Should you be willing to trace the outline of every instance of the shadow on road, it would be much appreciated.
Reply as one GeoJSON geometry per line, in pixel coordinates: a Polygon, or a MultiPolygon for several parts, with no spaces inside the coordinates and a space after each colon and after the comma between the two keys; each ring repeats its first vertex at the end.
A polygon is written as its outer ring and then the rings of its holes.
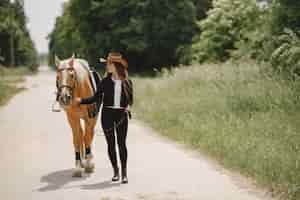
{"type": "Polygon", "coordinates": [[[52,191],[64,188],[69,188],[78,187],[84,190],[93,190],[109,188],[118,186],[121,184],[119,183],[113,183],[110,181],[104,181],[99,183],[93,184],[89,184],[73,186],[65,187],[64,186],[71,182],[81,181],[85,180],[90,176],[86,174],[85,174],[80,178],[76,178],[72,177],[73,169],[65,169],[67,170],[56,171],[48,174],[41,177],[41,183],[45,183],[49,184],[45,186],[38,189],[37,190],[37,191],[42,192],[52,191]]]}
{"type": "Polygon", "coordinates": [[[93,190],[104,189],[118,186],[122,185],[118,182],[116,183],[112,183],[111,181],[104,181],[102,182],[94,184],[82,185],[81,184],[81,189],[88,190],[93,190]]]}
{"type": "Polygon", "coordinates": [[[41,182],[44,183],[48,183],[48,185],[38,189],[39,192],[43,192],[57,190],[61,188],[65,185],[71,182],[81,181],[89,177],[84,175],[84,176],[80,178],[76,178],[72,177],[73,169],[65,169],[67,170],[56,171],[48,174],[41,177],[41,182]]]}

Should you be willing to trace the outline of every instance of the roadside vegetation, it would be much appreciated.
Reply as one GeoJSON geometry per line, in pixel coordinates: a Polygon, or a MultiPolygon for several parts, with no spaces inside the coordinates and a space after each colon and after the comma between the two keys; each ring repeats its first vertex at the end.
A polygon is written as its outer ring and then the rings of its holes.
{"type": "Polygon", "coordinates": [[[37,71],[38,64],[37,57],[37,52],[35,48],[26,25],[28,20],[27,20],[24,9],[24,0],[16,0],[13,2],[9,0],[1,0],[0,5],[0,106],[5,104],[15,94],[24,89],[17,86],[17,84],[23,81],[23,76],[37,71]]]}
{"type": "Polygon", "coordinates": [[[145,121],[165,135],[205,152],[221,162],[226,167],[240,171],[244,175],[254,178],[258,183],[269,188],[276,195],[285,200],[295,200],[300,199],[300,136],[299,132],[300,104],[300,84],[299,80],[300,70],[300,15],[297,11],[300,5],[299,1],[289,1],[283,0],[265,1],[264,7],[256,1],[224,0],[215,0],[205,19],[199,21],[198,25],[202,32],[195,37],[191,49],[194,65],[190,66],[160,70],[156,77],[148,78],[136,78],[136,101],[135,111],[139,118],[145,121]]]}
{"type": "Polygon", "coordinates": [[[19,92],[24,90],[24,88],[17,85],[20,83],[24,81],[24,76],[27,75],[34,73],[29,69],[25,67],[21,67],[12,69],[8,69],[0,66],[0,106],[1,106],[8,102],[10,98],[11,98],[16,94],[19,92]]]}
{"type": "Polygon", "coordinates": [[[211,157],[217,160],[227,168],[239,171],[246,176],[254,178],[260,185],[268,188],[283,199],[291,199],[295,200],[300,198],[300,156],[300,126],[299,122],[300,116],[300,82],[288,81],[267,71],[265,65],[261,66],[252,61],[251,62],[215,64],[194,65],[194,66],[175,68],[171,70],[165,70],[155,77],[150,78],[134,78],[135,90],[135,100],[134,113],[138,119],[142,120],[154,128],[160,133],[208,154],[211,157]]]}
{"type": "Polygon", "coordinates": [[[12,4],[12,1],[8,0],[1,0],[0,3],[0,65],[7,66],[14,65],[11,67],[20,66],[24,66],[29,68],[32,70],[36,70],[38,66],[37,61],[37,52],[35,48],[26,25],[28,21],[24,10],[24,0],[15,0],[12,4]]]}

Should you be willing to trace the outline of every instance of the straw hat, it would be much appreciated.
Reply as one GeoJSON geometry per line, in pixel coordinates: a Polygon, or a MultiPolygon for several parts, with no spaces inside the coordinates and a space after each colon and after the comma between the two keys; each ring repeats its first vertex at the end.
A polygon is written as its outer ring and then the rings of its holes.
{"type": "Polygon", "coordinates": [[[119,63],[126,69],[128,69],[128,62],[124,59],[120,53],[116,52],[111,52],[113,53],[109,53],[108,57],[106,59],[104,58],[100,58],[100,62],[106,63],[109,62],[114,62],[119,63]]]}

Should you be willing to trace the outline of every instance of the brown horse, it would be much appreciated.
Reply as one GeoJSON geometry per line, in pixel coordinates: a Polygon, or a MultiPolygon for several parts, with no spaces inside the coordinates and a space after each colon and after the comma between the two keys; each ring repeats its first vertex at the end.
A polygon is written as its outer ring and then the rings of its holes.
{"type": "Polygon", "coordinates": [[[55,58],[55,62],[57,69],[57,83],[58,95],[58,102],[65,112],[73,134],[73,141],[75,152],[75,169],[73,175],[75,177],[82,177],[83,167],[87,173],[92,173],[94,169],[94,165],[92,161],[93,155],[92,157],[91,147],[93,139],[94,133],[94,129],[98,117],[98,113],[96,110],[96,114],[92,116],[90,114],[91,110],[95,110],[95,105],[78,105],[74,103],[74,99],[78,97],[85,98],[93,95],[94,91],[93,90],[91,81],[90,76],[88,63],[84,60],[80,59],[76,59],[73,55],[72,58],[61,61],[56,55],[55,58]],[[81,121],[85,122],[83,127],[81,123],[81,121]]]}

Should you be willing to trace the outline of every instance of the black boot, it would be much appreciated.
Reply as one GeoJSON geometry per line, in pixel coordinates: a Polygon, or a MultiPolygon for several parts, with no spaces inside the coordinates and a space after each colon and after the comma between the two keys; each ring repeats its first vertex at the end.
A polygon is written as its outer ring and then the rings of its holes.
{"type": "Polygon", "coordinates": [[[127,173],[127,169],[125,168],[126,169],[122,169],[122,184],[127,184],[128,182],[127,173]]]}
{"type": "Polygon", "coordinates": [[[119,169],[118,168],[114,168],[114,176],[112,178],[113,183],[114,182],[119,181],[120,177],[119,173],[119,169]]]}

